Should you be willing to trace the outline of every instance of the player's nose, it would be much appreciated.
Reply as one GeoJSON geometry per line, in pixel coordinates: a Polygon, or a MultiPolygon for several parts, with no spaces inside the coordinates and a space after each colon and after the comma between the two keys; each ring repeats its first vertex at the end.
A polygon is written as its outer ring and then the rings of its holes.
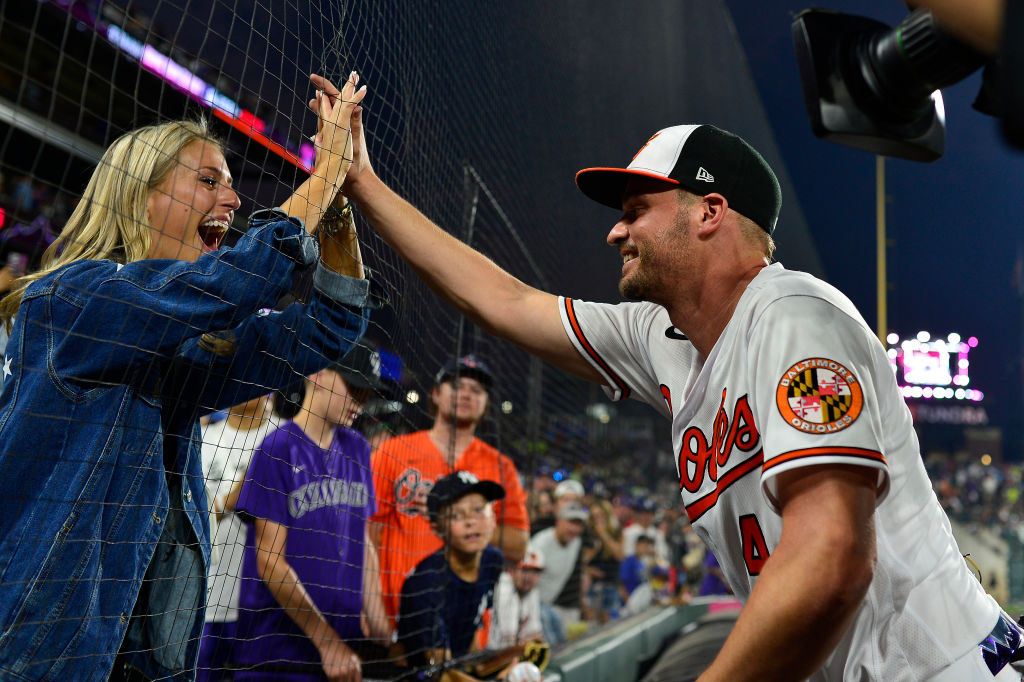
{"type": "Polygon", "coordinates": [[[624,240],[628,237],[628,230],[623,220],[619,220],[610,230],[606,238],[606,242],[610,245],[614,246],[624,240]]]}

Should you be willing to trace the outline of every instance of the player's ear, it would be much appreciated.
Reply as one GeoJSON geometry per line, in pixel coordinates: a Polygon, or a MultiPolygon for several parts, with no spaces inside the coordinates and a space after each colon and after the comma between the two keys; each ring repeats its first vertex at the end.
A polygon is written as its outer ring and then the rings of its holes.
{"type": "Polygon", "coordinates": [[[723,195],[716,193],[711,193],[703,197],[698,204],[700,212],[700,218],[698,228],[698,233],[705,236],[710,234],[721,226],[729,207],[727,199],[723,195]]]}

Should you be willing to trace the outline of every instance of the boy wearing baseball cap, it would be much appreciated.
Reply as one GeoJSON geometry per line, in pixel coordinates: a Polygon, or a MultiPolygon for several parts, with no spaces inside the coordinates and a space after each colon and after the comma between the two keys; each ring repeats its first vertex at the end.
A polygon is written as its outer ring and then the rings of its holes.
{"type": "Polygon", "coordinates": [[[487,410],[495,375],[481,358],[470,354],[449,360],[437,371],[431,395],[434,422],[431,428],[387,440],[373,453],[372,464],[378,507],[370,525],[374,541],[379,550],[381,574],[386,609],[390,618],[397,616],[403,582],[418,562],[442,547],[442,542],[431,529],[424,504],[434,481],[456,470],[471,472],[479,479],[495,481],[505,489],[505,497],[495,505],[496,526],[490,541],[508,560],[519,561],[529,539],[529,519],[526,507],[526,494],[513,461],[476,435],[476,429],[487,410]]]}
{"type": "Polygon", "coordinates": [[[493,502],[505,498],[505,489],[496,482],[479,479],[468,471],[457,471],[436,481],[427,499],[427,511],[432,529],[444,543],[443,547],[421,561],[406,579],[402,588],[398,626],[398,639],[410,664],[415,667],[424,667],[462,656],[470,651],[487,610],[492,606],[494,590],[504,563],[501,552],[489,544],[495,525],[493,502]]]}
{"type": "Polygon", "coordinates": [[[304,682],[347,674],[357,678],[362,662],[356,648],[368,638],[382,643],[390,639],[391,630],[383,611],[375,552],[367,537],[366,527],[375,507],[368,441],[350,426],[373,391],[381,389],[380,363],[372,349],[357,344],[342,361],[307,377],[301,411],[268,436],[254,453],[237,504],[238,513],[252,526],[243,558],[236,642],[234,646],[235,680],[304,682]]]}

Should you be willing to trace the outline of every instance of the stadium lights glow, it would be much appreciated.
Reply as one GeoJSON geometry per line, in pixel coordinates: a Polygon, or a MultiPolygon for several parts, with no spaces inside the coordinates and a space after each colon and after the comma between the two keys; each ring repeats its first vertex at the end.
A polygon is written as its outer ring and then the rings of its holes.
{"type": "Polygon", "coordinates": [[[920,331],[914,337],[903,339],[894,332],[887,335],[888,348],[887,355],[904,398],[935,400],[965,400],[975,402],[981,401],[985,395],[980,390],[964,388],[970,385],[968,353],[979,344],[977,337],[969,337],[965,343],[959,333],[950,333],[944,338],[938,336],[934,338],[929,332],[920,331]]]}
{"type": "Polygon", "coordinates": [[[228,96],[155,48],[136,39],[119,27],[100,23],[96,28],[116,47],[139,62],[144,68],[201,104],[212,110],[214,115],[281,157],[307,172],[312,172],[315,150],[311,143],[303,143],[300,147],[300,157],[268,137],[268,125],[253,113],[245,109],[228,96]]]}

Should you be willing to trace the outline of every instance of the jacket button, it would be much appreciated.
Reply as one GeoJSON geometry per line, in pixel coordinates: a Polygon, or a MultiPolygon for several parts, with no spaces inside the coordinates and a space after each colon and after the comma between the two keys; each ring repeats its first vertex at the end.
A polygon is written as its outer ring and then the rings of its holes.
{"type": "Polygon", "coordinates": [[[161,517],[159,516],[154,512],[152,515],[152,518],[155,523],[160,524],[162,521],[161,517]]]}
{"type": "Polygon", "coordinates": [[[190,502],[192,499],[192,495],[190,490],[186,490],[185,494],[184,496],[185,500],[190,502]]]}

